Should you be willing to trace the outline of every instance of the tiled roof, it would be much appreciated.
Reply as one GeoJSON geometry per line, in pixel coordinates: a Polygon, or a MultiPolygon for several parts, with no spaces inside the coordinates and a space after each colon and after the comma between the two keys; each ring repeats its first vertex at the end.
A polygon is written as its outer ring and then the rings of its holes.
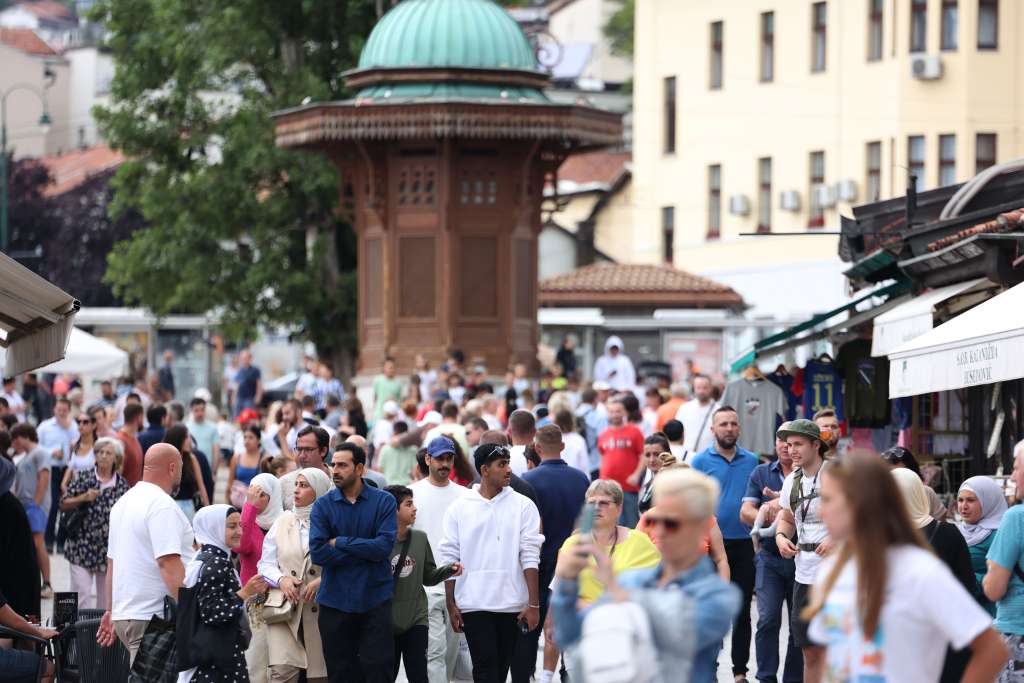
{"type": "Polygon", "coordinates": [[[77,17],[70,7],[63,3],[53,0],[33,0],[33,1],[18,3],[17,7],[24,9],[41,18],[46,19],[68,21],[73,22],[77,21],[77,17]]]}
{"type": "Polygon", "coordinates": [[[560,183],[568,181],[581,185],[595,183],[610,186],[618,179],[631,161],[631,153],[627,151],[610,152],[606,151],[596,151],[571,156],[562,164],[558,171],[558,179],[560,183]]]}
{"type": "Polygon", "coordinates": [[[99,173],[116,168],[123,162],[124,157],[121,153],[101,144],[84,150],[77,150],[57,156],[44,157],[39,160],[50,172],[54,182],[44,190],[44,196],[55,196],[65,193],[99,173]]]}
{"type": "Polygon", "coordinates": [[[598,263],[540,281],[539,300],[542,305],[652,305],[684,307],[709,307],[718,308],[743,306],[742,297],[731,288],[718,282],[665,265],[598,263]]]}
{"type": "Polygon", "coordinates": [[[1014,231],[1024,227],[1024,208],[1000,214],[995,218],[934,241],[927,245],[927,249],[932,252],[937,251],[975,235],[989,233],[1001,233],[1014,231]]]}
{"type": "Polygon", "coordinates": [[[30,54],[50,56],[55,56],[57,53],[31,29],[25,28],[0,28],[0,42],[14,48],[30,54]]]}

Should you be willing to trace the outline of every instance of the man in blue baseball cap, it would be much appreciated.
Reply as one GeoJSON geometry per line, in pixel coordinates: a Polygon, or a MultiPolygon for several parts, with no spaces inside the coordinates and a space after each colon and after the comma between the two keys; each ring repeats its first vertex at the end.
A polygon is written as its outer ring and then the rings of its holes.
{"type": "MultiPolygon", "coordinates": [[[[434,558],[439,556],[440,546],[444,536],[443,525],[444,516],[450,505],[463,496],[468,494],[469,490],[450,479],[455,457],[455,444],[448,436],[438,436],[429,441],[423,453],[429,472],[427,477],[410,485],[417,510],[417,516],[412,528],[426,532],[434,558]]],[[[443,584],[426,588],[428,603],[428,625],[427,670],[429,683],[448,683],[453,677],[459,649],[459,637],[452,629],[446,606],[445,590],[443,584]]]]}

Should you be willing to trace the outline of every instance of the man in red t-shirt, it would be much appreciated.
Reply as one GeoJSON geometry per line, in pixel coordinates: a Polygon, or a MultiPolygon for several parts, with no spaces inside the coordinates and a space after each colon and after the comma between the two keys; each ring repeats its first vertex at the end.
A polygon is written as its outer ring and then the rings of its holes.
{"type": "Polygon", "coordinates": [[[643,469],[643,434],[637,426],[626,421],[627,412],[623,403],[618,399],[608,402],[608,428],[598,436],[598,448],[601,455],[600,478],[613,480],[619,483],[624,491],[623,506],[620,518],[620,524],[634,529],[639,520],[638,497],[640,477],[643,469]]]}
{"type": "Polygon", "coordinates": [[[137,434],[142,429],[144,413],[143,405],[133,403],[125,406],[123,411],[124,423],[121,429],[114,435],[123,443],[124,457],[122,468],[122,474],[130,486],[134,486],[142,477],[143,461],[144,456],[141,445],[137,438],[137,434]]]}

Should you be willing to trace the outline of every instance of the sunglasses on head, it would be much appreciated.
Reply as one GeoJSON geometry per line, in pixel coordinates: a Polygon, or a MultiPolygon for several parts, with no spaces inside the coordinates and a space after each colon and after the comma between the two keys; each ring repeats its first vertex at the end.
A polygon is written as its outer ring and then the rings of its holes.
{"type": "Polygon", "coordinates": [[[673,518],[654,516],[647,516],[646,519],[647,525],[652,528],[656,528],[660,525],[665,527],[666,531],[673,532],[678,531],[682,524],[681,520],[673,518]]]}

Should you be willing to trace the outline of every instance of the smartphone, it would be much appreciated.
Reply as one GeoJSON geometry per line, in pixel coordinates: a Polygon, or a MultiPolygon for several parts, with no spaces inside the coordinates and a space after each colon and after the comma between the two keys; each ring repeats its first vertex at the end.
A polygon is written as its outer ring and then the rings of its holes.
{"type": "Polygon", "coordinates": [[[589,534],[592,532],[594,525],[594,520],[596,513],[596,508],[593,504],[585,503],[580,514],[580,534],[589,534]]]}

